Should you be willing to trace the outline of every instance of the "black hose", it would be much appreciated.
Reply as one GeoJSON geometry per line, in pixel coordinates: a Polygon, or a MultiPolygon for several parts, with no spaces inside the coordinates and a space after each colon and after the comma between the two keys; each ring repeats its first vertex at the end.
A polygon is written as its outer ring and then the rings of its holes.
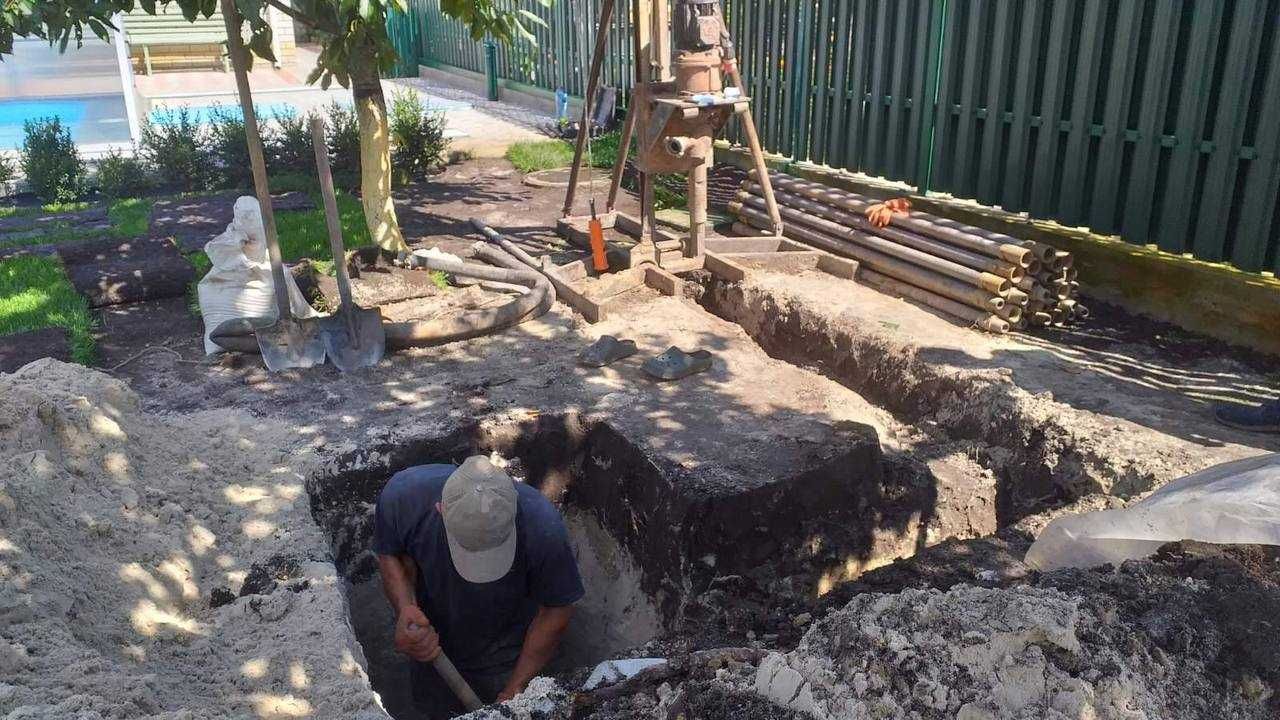
{"type": "Polygon", "coordinates": [[[430,269],[470,278],[522,285],[531,288],[530,292],[498,307],[474,310],[454,316],[421,321],[384,323],[388,347],[392,349],[433,346],[486,335],[540,316],[555,302],[554,289],[546,277],[534,270],[523,268],[519,261],[494,248],[477,243],[476,256],[502,266],[498,267],[471,264],[444,258],[418,256],[419,260],[430,269]]]}

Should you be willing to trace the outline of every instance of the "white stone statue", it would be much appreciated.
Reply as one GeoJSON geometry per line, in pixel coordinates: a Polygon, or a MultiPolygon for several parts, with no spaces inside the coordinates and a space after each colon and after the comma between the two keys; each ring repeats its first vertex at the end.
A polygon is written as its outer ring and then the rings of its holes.
{"type": "MultiPolygon", "coordinates": [[[[210,355],[224,350],[209,339],[210,332],[229,319],[253,317],[276,318],[278,314],[275,302],[272,276],[265,238],[265,232],[259,203],[254,196],[242,196],[234,202],[232,221],[223,232],[205,244],[205,252],[213,266],[198,284],[198,298],[205,329],[205,351],[210,355]]],[[[308,303],[286,268],[285,280],[292,313],[300,318],[319,315],[308,303]]]]}

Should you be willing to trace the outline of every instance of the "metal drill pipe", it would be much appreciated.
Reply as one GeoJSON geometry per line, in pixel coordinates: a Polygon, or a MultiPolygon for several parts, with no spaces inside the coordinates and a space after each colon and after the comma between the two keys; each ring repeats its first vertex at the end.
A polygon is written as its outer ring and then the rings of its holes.
{"type": "MultiPolygon", "coordinates": [[[[881,237],[911,248],[978,270],[988,272],[1017,281],[1025,274],[1020,266],[993,257],[972,252],[944,243],[938,242],[904,230],[888,227],[877,227],[863,215],[850,212],[779,190],[776,195],[781,205],[843,224],[860,231],[881,237]]],[[[748,198],[743,196],[758,196],[760,186],[754,183],[746,183],[744,191],[739,192],[738,199],[745,202],[748,198]]]]}
{"type": "Polygon", "coordinates": [[[584,97],[581,123],[576,140],[575,149],[565,201],[562,211],[563,216],[570,216],[573,207],[582,160],[588,136],[591,130],[591,115],[594,110],[593,102],[598,83],[613,14],[615,0],[603,0],[599,22],[584,97]]]}
{"type": "MultiPolygon", "coordinates": [[[[824,233],[793,223],[786,226],[787,237],[797,240],[832,253],[857,260],[883,274],[930,291],[958,302],[989,312],[996,311],[1006,306],[1005,299],[989,291],[919,267],[875,251],[830,236],[824,233]]],[[[766,229],[770,219],[763,212],[750,208],[741,208],[739,225],[744,225],[743,234],[753,234],[753,228],[766,229]]]]}
{"type": "MultiPolygon", "coordinates": [[[[1035,258],[1030,250],[1014,243],[1000,243],[954,228],[943,226],[923,217],[921,213],[914,212],[907,216],[893,216],[891,225],[901,227],[973,252],[979,253],[1027,268],[1035,258]]],[[[770,173],[770,180],[776,188],[854,212],[863,213],[876,202],[872,199],[779,173],[770,173]]],[[[760,176],[753,171],[750,176],[754,182],[760,176]]]]}
{"type": "Polygon", "coordinates": [[[1009,322],[995,315],[957,303],[918,287],[902,282],[868,269],[860,268],[858,278],[877,286],[882,290],[911,299],[968,322],[983,329],[997,333],[1007,333],[1009,329],[1009,322]]]}
{"type": "MultiPolygon", "coordinates": [[[[761,183],[766,187],[764,195],[767,210],[772,226],[769,230],[773,235],[782,236],[785,231],[774,194],[769,181],[767,167],[749,102],[740,115],[740,126],[746,137],[755,169],[764,179],[761,183]]],[[[724,64],[731,86],[743,89],[743,84],[736,57],[727,57],[724,64]]]]}
{"type": "Polygon", "coordinates": [[[995,312],[995,315],[1006,320],[1012,324],[1020,323],[1023,315],[1023,311],[1021,307],[1013,304],[1006,304],[1005,307],[1001,308],[995,312]]]}
{"type": "MultiPolygon", "coordinates": [[[[876,236],[860,233],[832,221],[804,213],[783,205],[778,208],[785,219],[806,224],[810,227],[826,232],[834,236],[940,273],[982,288],[996,294],[1004,294],[1013,286],[1010,279],[964,266],[912,248],[876,236]]],[[[762,198],[751,196],[747,203],[757,208],[765,206],[762,198]]],[[[729,213],[736,213],[735,206],[742,209],[743,203],[736,201],[729,204],[729,213]]]]}

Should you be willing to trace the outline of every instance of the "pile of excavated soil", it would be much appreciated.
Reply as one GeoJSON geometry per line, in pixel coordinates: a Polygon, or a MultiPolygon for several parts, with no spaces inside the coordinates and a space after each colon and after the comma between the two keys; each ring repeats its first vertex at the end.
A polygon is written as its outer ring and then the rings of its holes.
{"type": "Polygon", "coordinates": [[[199,718],[385,718],[362,670],[363,657],[349,625],[344,598],[323,537],[310,516],[302,473],[316,461],[296,428],[262,424],[244,411],[217,410],[176,417],[153,416],[140,411],[138,397],[123,383],[95,371],[46,359],[0,377],[0,717],[93,720],[104,718],[194,719],[199,718]]]}
{"type": "Polygon", "coordinates": [[[754,650],[757,658],[738,663],[710,651],[677,656],[668,670],[656,669],[613,687],[572,696],[556,685],[533,689],[512,715],[478,714],[476,720],[501,717],[598,719],[694,717],[707,718],[915,718],[919,720],[1164,720],[1274,719],[1280,711],[1280,627],[1280,548],[1216,547],[1187,543],[1169,545],[1150,560],[1128,562],[1119,568],[1063,571],[1032,578],[1008,578],[1014,587],[953,586],[855,595],[850,602],[813,623],[793,651],[754,650]]]}

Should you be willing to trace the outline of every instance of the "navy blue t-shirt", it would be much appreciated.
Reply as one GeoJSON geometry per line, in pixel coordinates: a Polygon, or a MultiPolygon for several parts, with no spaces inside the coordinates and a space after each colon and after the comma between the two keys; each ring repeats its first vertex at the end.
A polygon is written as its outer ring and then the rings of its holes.
{"type": "Polygon", "coordinates": [[[480,584],[469,583],[456,572],[448,548],[442,516],[436,509],[446,480],[457,467],[446,463],[412,467],[395,474],[381,492],[376,506],[373,551],[381,555],[409,555],[418,566],[417,601],[440,637],[443,650],[460,670],[482,672],[512,665],[519,655],[527,629],[540,606],[558,607],[573,604],[584,596],[584,588],[563,520],[555,506],[535,489],[517,482],[517,549],[511,571],[497,581],[480,584]]]}

